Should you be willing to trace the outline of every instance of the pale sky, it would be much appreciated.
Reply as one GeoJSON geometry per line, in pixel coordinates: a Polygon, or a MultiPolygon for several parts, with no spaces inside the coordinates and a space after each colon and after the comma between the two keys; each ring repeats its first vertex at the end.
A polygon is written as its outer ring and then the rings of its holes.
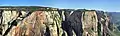
{"type": "Polygon", "coordinates": [[[79,9],[77,8],[81,9],[85,9],[83,8],[87,9],[91,9],[100,10],[114,12],[120,12],[120,0],[0,0],[0,6],[44,6],[49,7],[62,8],[66,8],[79,9]]]}

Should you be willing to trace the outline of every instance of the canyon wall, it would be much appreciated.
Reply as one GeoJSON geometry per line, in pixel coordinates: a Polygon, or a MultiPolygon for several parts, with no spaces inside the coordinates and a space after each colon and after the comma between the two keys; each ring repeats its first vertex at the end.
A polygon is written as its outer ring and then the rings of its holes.
{"type": "Polygon", "coordinates": [[[110,19],[108,15],[105,12],[101,11],[92,10],[80,9],[76,10],[72,9],[53,9],[55,8],[51,9],[53,8],[48,9],[50,8],[44,9],[45,10],[39,8],[39,9],[32,11],[30,10],[32,9],[26,10],[21,10],[17,9],[13,10],[13,9],[10,10],[0,9],[0,32],[1,36],[113,36],[111,32],[111,30],[110,30],[108,25],[112,25],[110,23],[110,19]]]}

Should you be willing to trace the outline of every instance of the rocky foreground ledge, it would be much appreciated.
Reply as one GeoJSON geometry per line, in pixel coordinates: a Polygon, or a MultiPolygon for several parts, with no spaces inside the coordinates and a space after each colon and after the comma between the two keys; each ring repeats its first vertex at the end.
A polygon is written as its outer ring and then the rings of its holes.
{"type": "Polygon", "coordinates": [[[64,9],[54,8],[48,7],[32,6],[18,6],[20,7],[16,6],[18,7],[12,6],[1,6],[0,9],[0,32],[1,36],[118,36],[113,32],[116,31],[117,31],[113,24],[110,22],[110,18],[109,14],[108,16],[106,12],[95,10],[79,9],[76,10],[72,9],[64,9]]]}

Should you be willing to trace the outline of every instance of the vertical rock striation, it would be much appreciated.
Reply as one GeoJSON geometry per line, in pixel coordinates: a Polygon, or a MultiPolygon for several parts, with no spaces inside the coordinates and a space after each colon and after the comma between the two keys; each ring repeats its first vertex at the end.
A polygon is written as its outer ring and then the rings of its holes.
{"type": "MultiPolygon", "coordinates": [[[[53,8],[45,8],[45,7],[40,9],[40,8],[36,10],[34,6],[34,9],[30,10],[31,9],[27,10],[23,9],[24,10],[17,9],[19,10],[0,10],[0,34],[3,36],[112,36],[115,34],[109,29],[110,25],[109,27],[110,23],[110,20],[109,16],[105,13],[106,12],[93,10],[77,9],[78,10],[70,9],[57,9],[57,10],[53,8]]],[[[111,29],[113,29],[112,27],[111,29]]]]}

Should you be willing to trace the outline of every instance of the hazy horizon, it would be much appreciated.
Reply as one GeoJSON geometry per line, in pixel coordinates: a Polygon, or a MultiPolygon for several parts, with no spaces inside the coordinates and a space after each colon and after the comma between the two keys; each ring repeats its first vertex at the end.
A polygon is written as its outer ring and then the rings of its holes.
{"type": "Polygon", "coordinates": [[[0,1],[0,6],[43,6],[48,7],[59,8],[63,9],[61,8],[74,9],[88,9],[99,10],[113,12],[120,12],[120,6],[119,8],[120,4],[119,5],[120,1],[119,3],[120,0],[0,0],[1,2],[0,1]]]}

